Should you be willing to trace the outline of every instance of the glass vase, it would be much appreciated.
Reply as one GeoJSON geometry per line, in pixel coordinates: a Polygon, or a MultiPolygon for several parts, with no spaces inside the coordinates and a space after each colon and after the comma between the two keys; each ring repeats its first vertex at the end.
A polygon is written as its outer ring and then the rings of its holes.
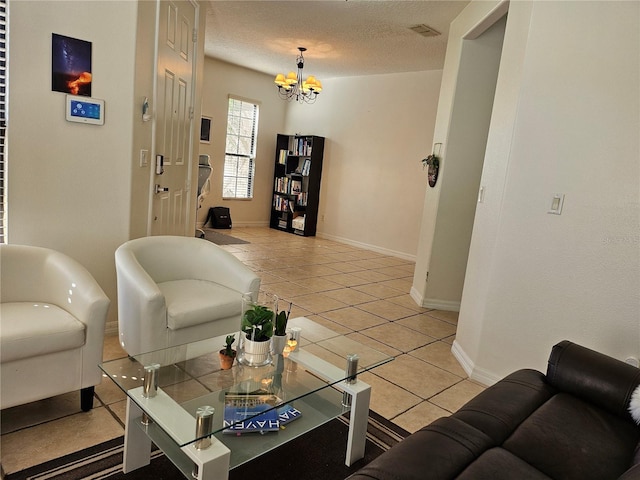
{"type": "Polygon", "coordinates": [[[240,364],[247,366],[258,367],[270,364],[272,360],[271,353],[271,338],[273,334],[275,317],[277,309],[277,295],[264,295],[265,299],[261,301],[255,301],[251,294],[244,294],[242,298],[242,313],[239,338],[237,349],[237,359],[240,364]]]}

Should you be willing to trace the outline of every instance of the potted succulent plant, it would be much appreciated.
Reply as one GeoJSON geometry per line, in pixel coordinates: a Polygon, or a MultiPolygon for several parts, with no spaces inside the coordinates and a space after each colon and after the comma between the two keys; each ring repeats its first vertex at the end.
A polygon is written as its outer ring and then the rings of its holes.
{"type": "Polygon", "coordinates": [[[274,333],[271,340],[271,353],[281,355],[287,343],[287,337],[286,328],[292,304],[290,302],[289,309],[286,313],[284,310],[277,313],[275,317],[275,326],[274,333]]]}
{"type": "Polygon", "coordinates": [[[225,341],[225,347],[219,351],[219,355],[220,359],[221,369],[226,370],[230,369],[232,366],[237,354],[236,350],[232,349],[232,345],[235,341],[235,335],[227,335],[225,341]]]}
{"type": "Polygon", "coordinates": [[[265,306],[254,303],[242,313],[241,328],[242,335],[239,345],[240,352],[238,356],[238,361],[246,365],[255,366],[260,366],[268,364],[271,360],[270,351],[270,340],[273,334],[275,312],[265,306]]]}

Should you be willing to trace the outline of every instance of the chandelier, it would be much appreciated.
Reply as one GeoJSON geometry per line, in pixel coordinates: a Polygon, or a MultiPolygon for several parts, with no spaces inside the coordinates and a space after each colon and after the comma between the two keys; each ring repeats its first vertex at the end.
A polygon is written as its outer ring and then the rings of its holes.
{"type": "Polygon", "coordinates": [[[307,49],[304,47],[298,47],[299,53],[296,60],[298,70],[297,74],[291,70],[286,76],[280,72],[276,77],[274,81],[278,88],[278,92],[281,98],[289,101],[294,100],[300,103],[314,103],[318,95],[322,90],[321,82],[311,75],[307,79],[303,81],[302,71],[304,67],[304,59],[303,54],[307,49]]]}

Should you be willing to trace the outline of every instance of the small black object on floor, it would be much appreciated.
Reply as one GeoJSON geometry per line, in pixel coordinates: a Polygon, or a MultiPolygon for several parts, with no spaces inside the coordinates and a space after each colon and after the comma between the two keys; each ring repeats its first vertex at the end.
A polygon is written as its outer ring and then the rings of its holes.
{"type": "Polygon", "coordinates": [[[217,206],[219,207],[211,207],[208,212],[207,218],[206,218],[204,223],[205,227],[210,218],[212,228],[221,229],[228,229],[232,228],[232,222],[229,208],[223,207],[217,206]]]}

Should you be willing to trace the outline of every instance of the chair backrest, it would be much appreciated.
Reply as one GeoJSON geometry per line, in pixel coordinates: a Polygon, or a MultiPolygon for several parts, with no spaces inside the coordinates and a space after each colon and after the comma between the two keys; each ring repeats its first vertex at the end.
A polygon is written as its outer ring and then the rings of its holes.
{"type": "Polygon", "coordinates": [[[23,245],[1,244],[0,249],[0,303],[34,301],[51,302],[52,294],[44,285],[55,287],[56,283],[60,283],[60,288],[67,287],[56,280],[54,271],[49,266],[58,262],[72,261],[59,252],[46,248],[23,245]]]}
{"type": "Polygon", "coordinates": [[[140,266],[151,278],[155,283],[159,283],[174,280],[201,278],[204,265],[203,258],[219,255],[227,255],[227,253],[211,242],[193,237],[173,236],[149,236],[128,241],[119,248],[120,254],[127,254],[134,258],[140,266]]]}
{"type": "MultiPolygon", "coordinates": [[[[203,188],[208,180],[209,180],[212,172],[212,167],[210,163],[210,155],[199,155],[198,178],[198,189],[197,194],[200,195],[203,193],[203,188]]],[[[207,190],[206,194],[210,193],[207,190]]]]}

